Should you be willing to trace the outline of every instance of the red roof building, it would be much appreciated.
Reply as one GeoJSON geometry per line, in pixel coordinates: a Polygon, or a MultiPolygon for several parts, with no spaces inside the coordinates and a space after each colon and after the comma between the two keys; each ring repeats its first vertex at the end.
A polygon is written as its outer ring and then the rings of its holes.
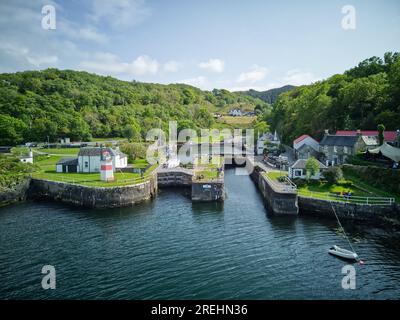
{"type": "MultiPolygon", "coordinates": [[[[392,142],[396,141],[397,136],[397,132],[395,131],[384,131],[384,140],[387,142],[392,142]]],[[[336,136],[356,136],[358,132],[359,131],[350,131],[344,130],[340,130],[336,132],[336,136]]],[[[378,131],[370,130],[361,130],[360,132],[362,136],[378,136],[378,131]]]]}

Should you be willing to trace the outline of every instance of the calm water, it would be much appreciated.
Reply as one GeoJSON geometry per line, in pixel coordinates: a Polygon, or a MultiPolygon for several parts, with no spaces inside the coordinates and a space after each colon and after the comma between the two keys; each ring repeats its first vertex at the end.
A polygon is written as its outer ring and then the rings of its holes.
{"type": "Polygon", "coordinates": [[[366,261],[365,266],[355,265],[357,273],[357,290],[345,290],[341,288],[341,269],[346,263],[327,254],[327,250],[332,244],[346,245],[345,239],[338,231],[335,222],[306,218],[281,218],[269,216],[255,187],[248,176],[235,176],[233,170],[227,170],[226,175],[227,201],[223,204],[192,204],[186,190],[161,190],[157,199],[132,208],[111,210],[87,210],[54,203],[26,203],[0,209],[0,298],[25,298],[146,299],[311,299],[315,298],[354,299],[400,299],[400,234],[363,227],[347,227],[358,252],[366,261]],[[41,288],[41,267],[46,264],[55,265],[57,273],[57,290],[45,290],[41,288]]]}

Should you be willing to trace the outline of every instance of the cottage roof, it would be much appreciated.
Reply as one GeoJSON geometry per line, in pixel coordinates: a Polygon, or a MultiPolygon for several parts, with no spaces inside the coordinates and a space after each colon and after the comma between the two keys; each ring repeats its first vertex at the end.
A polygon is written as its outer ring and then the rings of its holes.
{"type": "Polygon", "coordinates": [[[126,157],[126,155],[125,154],[118,150],[114,150],[114,149],[108,147],[104,148],[98,147],[85,147],[80,149],[78,156],[101,156],[102,149],[103,150],[107,151],[113,156],[119,155],[122,157],[126,157]]]}
{"type": "Polygon", "coordinates": [[[57,163],[57,165],[78,165],[78,158],[64,158],[60,159],[57,163]]]}
{"type": "MultiPolygon", "coordinates": [[[[307,160],[303,159],[299,159],[290,167],[293,169],[304,169],[306,168],[306,164],[307,160]]],[[[320,169],[325,169],[327,168],[324,164],[317,160],[320,169]]]]}
{"type": "Polygon", "coordinates": [[[310,137],[309,135],[305,134],[303,135],[302,135],[293,141],[295,145],[296,144],[300,142],[309,137],[310,137]]]}
{"type": "MultiPolygon", "coordinates": [[[[397,132],[395,131],[384,131],[384,140],[387,141],[391,142],[395,141],[397,136],[397,132]]],[[[357,131],[342,130],[340,130],[336,132],[336,135],[345,136],[355,136],[357,135],[357,131]]],[[[368,136],[372,137],[374,136],[378,136],[378,131],[370,130],[361,130],[361,132],[360,132],[362,136],[368,136]]]]}
{"type": "Polygon", "coordinates": [[[321,146],[343,146],[352,147],[356,144],[360,137],[356,135],[357,136],[346,136],[330,135],[326,135],[322,140],[320,143],[321,146]]]}

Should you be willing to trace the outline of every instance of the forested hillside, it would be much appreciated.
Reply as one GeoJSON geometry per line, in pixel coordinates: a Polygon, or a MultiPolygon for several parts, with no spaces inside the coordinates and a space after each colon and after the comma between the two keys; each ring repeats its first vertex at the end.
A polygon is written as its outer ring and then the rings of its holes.
{"type": "Polygon", "coordinates": [[[88,73],[66,70],[48,69],[41,71],[29,71],[10,74],[0,74],[0,145],[12,145],[26,141],[47,141],[47,135],[52,142],[59,137],[88,140],[92,137],[109,137],[124,136],[127,131],[136,140],[143,139],[149,129],[160,127],[167,129],[169,120],[177,120],[180,128],[209,128],[217,125],[210,112],[238,107],[253,110],[257,106],[265,108],[266,103],[258,99],[223,90],[203,91],[191,86],[180,84],[165,85],[123,81],[110,77],[104,77],[88,73]]]}
{"type": "Polygon", "coordinates": [[[289,91],[295,88],[296,87],[291,85],[288,85],[278,88],[271,89],[266,91],[258,91],[251,89],[247,91],[243,91],[237,92],[242,94],[251,96],[255,98],[258,98],[268,103],[269,104],[273,104],[278,98],[281,93],[289,91]]]}
{"type": "Polygon", "coordinates": [[[376,129],[378,124],[384,124],[387,130],[396,130],[400,128],[400,53],[386,53],[383,58],[373,57],[363,61],[357,66],[347,71],[342,75],[335,75],[326,80],[311,85],[299,87],[282,94],[274,105],[272,113],[266,112],[263,118],[271,124],[273,129],[277,129],[286,143],[290,143],[295,138],[303,134],[310,134],[316,138],[321,138],[324,129],[337,130],[376,129]]]}

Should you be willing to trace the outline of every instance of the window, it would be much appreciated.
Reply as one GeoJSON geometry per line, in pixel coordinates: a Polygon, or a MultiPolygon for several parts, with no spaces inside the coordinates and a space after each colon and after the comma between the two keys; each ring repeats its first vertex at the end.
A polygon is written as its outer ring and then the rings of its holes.
{"type": "Polygon", "coordinates": [[[301,177],[302,175],[302,170],[301,169],[298,169],[294,170],[294,176],[297,177],[301,177]]]}
{"type": "Polygon", "coordinates": [[[88,168],[89,164],[88,161],[85,161],[85,168],[88,168]]]}
{"type": "Polygon", "coordinates": [[[334,146],[333,148],[333,152],[336,153],[337,153],[337,146],[334,146]]]}
{"type": "Polygon", "coordinates": [[[348,147],[344,146],[343,149],[343,151],[346,155],[348,152],[348,147]]]}

